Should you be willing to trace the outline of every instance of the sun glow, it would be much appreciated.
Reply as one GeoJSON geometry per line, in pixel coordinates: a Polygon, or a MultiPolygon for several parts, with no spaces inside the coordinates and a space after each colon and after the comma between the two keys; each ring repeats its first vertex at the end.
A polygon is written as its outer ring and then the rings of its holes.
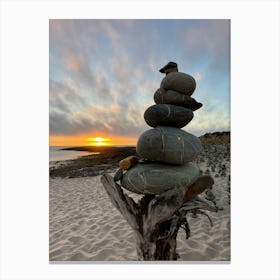
{"type": "Polygon", "coordinates": [[[112,139],[110,138],[96,137],[92,137],[94,138],[87,138],[87,139],[89,143],[89,145],[94,146],[107,146],[111,144],[112,139]]]}
{"type": "Polygon", "coordinates": [[[137,142],[137,137],[122,136],[116,135],[108,135],[101,137],[102,134],[97,134],[93,133],[90,135],[83,135],[75,136],[75,135],[64,137],[66,136],[50,136],[50,146],[67,146],[71,147],[76,146],[120,146],[118,145],[125,146],[135,146],[137,142]]]}

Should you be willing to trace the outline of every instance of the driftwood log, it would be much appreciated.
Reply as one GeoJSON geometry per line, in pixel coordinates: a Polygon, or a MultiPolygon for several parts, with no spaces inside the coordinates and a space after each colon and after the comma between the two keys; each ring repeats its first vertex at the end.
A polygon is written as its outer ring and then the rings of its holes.
{"type": "Polygon", "coordinates": [[[179,256],[176,251],[176,242],[177,234],[180,228],[184,229],[186,233],[186,238],[190,238],[190,230],[186,216],[188,213],[203,214],[207,216],[211,222],[209,216],[201,210],[217,212],[217,208],[197,196],[185,202],[185,188],[181,187],[176,188],[159,195],[144,195],[137,204],[133,199],[123,192],[122,188],[109,174],[105,174],[101,177],[101,181],[113,204],[120,212],[135,232],[137,239],[137,251],[139,260],[176,260],[179,256]]]}

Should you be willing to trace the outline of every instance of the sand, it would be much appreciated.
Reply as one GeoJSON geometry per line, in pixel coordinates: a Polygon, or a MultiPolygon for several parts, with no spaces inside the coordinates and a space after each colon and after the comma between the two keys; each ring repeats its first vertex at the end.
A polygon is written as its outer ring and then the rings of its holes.
{"type": "MultiPolygon", "coordinates": [[[[118,211],[112,204],[100,181],[100,175],[95,177],[69,178],[60,178],[50,179],[49,208],[49,261],[137,261],[137,257],[134,232],[118,211]]],[[[177,251],[180,256],[179,261],[230,261],[230,199],[228,175],[229,173],[229,162],[225,160],[226,171],[225,176],[215,177],[217,170],[210,173],[215,181],[213,188],[217,203],[221,210],[216,213],[207,212],[213,221],[213,227],[211,227],[207,217],[199,215],[195,218],[190,214],[187,216],[191,231],[191,237],[186,240],[184,231],[180,229],[177,238],[177,251]]],[[[201,162],[199,165],[204,174],[209,167],[206,162],[201,162]]],[[[140,196],[130,193],[136,201],[140,196]]],[[[205,197],[204,192],[200,197],[205,197]]]]}

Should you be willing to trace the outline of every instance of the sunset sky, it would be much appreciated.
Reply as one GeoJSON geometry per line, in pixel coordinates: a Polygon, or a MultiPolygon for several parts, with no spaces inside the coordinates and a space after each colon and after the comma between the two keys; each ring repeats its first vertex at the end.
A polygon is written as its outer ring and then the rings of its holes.
{"type": "Polygon", "coordinates": [[[49,109],[50,145],[62,146],[102,144],[117,145],[135,145],[140,134],[150,128],[144,121],[143,114],[148,107],[154,104],[153,96],[164,76],[158,70],[169,61],[174,61],[178,63],[179,71],[190,74],[196,79],[197,87],[192,97],[205,105],[199,110],[194,112],[194,117],[190,124],[182,129],[198,136],[209,132],[230,130],[230,20],[157,20],[49,20],[49,60],[50,74],[49,79],[50,103],[49,109]]]}

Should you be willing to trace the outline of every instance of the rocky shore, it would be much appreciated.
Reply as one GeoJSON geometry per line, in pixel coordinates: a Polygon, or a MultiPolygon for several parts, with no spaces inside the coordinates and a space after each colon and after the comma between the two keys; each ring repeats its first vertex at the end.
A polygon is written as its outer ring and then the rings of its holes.
{"type": "MultiPolygon", "coordinates": [[[[65,149],[69,150],[93,152],[95,154],[91,155],[83,156],[73,160],[61,161],[56,162],[50,166],[49,172],[50,178],[69,178],[88,177],[102,175],[103,173],[114,172],[118,167],[119,161],[128,156],[134,155],[138,156],[135,147],[107,147],[86,146],[82,147],[70,147],[65,149]]],[[[211,141],[204,141],[200,137],[202,144],[202,151],[195,162],[200,163],[206,162],[206,173],[213,172],[215,177],[221,176],[225,174],[225,163],[221,163],[226,161],[229,166],[230,156],[230,133],[210,133],[206,135],[207,140],[211,138],[211,141]]]]}
{"type": "Polygon", "coordinates": [[[93,152],[95,154],[80,157],[76,159],[64,161],[58,161],[51,165],[50,164],[49,172],[50,178],[75,178],[82,177],[95,176],[100,175],[106,172],[111,172],[115,170],[118,166],[119,161],[128,156],[132,155],[136,155],[136,151],[135,147],[109,147],[85,146],[83,147],[74,147],[64,148],[63,150],[85,151],[89,152],[93,152]]]}
{"type": "Polygon", "coordinates": [[[226,143],[230,143],[230,131],[222,131],[224,132],[219,132],[207,133],[199,137],[200,141],[204,144],[213,144],[226,143]]]}

